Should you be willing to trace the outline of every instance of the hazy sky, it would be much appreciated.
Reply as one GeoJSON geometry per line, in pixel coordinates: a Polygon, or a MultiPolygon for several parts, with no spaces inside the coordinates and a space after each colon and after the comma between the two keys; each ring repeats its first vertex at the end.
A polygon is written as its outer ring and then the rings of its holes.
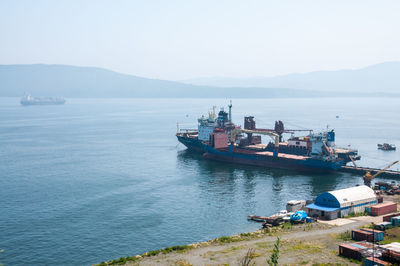
{"type": "Polygon", "coordinates": [[[305,72],[317,70],[333,70],[347,68],[357,68],[381,62],[400,60],[400,1],[336,0],[326,1],[322,0],[308,1],[296,0],[256,1],[188,0],[98,1],[80,1],[0,0],[0,64],[44,63],[102,67],[124,73],[147,77],[175,80],[198,77],[213,76],[240,77],[269,76],[294,72],[305,72]]]}

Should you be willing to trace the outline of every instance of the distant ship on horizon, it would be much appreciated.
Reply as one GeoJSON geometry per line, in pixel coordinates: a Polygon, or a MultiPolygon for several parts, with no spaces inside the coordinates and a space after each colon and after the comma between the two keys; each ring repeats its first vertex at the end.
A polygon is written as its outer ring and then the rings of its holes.
{"type": "Polygon", "coordinates": [[[60,105],[65,103],[67,101],[63,98],[59,97],[33,97],[29,94],[27,94],[21,98],[21,102],[20,100],[21,105],[60,105]]]}

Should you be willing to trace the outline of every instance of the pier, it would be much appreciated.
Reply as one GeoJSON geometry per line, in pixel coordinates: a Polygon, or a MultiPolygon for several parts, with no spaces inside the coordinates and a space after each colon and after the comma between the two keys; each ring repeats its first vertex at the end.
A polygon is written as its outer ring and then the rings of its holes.
{"type": "MultiPolygon", "coordinates": [[[[337,171],[359,174],[362,176],[364,176],[365,175],[367,171],[371,173],[373,175],[382,170],[382,169],[373,168],[363,167],[347,166],[343,166],[337,171]]],[[[382,171],[379,176],[390,177],[396,178],[394,177],[400,178],[400,171],[388,170],[384,170],[386,171],[382,171]]]]}

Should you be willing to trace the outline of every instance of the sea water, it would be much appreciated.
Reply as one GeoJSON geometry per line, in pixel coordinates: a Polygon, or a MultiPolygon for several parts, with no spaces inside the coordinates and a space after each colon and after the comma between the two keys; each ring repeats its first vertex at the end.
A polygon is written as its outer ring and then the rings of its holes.
{"type": "MultiPolygon", "coordinates": [[[[0,98],[0,251],[0,263],[7,265],[87,265],[175,245],[181,245],[259,229],[261,224],[247,221],[247,214],[270,215],[284,208],[287,201],[294,199],[312,199],[322,192],[362,184],[362,176],[343,173],[320,175],[306,175],[288,171],[227,164],[203,160],[201,155],[188,152],[176,139],[177,121],[181,128],[196,128],[198,118],[216,106],[225,106],[227,111],[228,99],[67,99],[66,105],[46,106],[20,106],[18,98],[0,98]]],[[[382,167],[400,158],[400,151],[385,152],[377,149],[377,143],[389,142],[400,146],[400,98],[314,98],[310,99],[234,99],[232,112],[234,122],[243,126],[243,116],[253,115],[259,128],[273,128],[275,120],[283,120],[287,129],[335,130],[337,146],[357,148],[363,159],[356,164],[363,166],[382,167]]],[[[398,170],[398,164],[391,169],[398,170]]]]}

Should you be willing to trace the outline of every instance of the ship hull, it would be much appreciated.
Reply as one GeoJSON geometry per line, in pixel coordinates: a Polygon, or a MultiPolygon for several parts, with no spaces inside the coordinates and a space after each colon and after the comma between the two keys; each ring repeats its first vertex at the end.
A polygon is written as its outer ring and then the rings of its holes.
{"type": "Polygon", "coordinates": [[[52,100],[54,101],[48,100],[21,100],[21,105],[29,106],[30,105],[61,105],[65,104],[65,100],[52,100]]]}
{"type": "Polygon", "coordinates": [[[186,146],[190,151],[198,152],[199,153],[203,153],[204,151],[202,144],[202,142],[197,138],[184,136],[183,134],[177,134],[177,138],[179,142],[186,146]]]}
{"type": "Polygon", "coordinates": [[[268,156],[248,153],[244,154],[235,152],[231,152],[224,150],[218,150],[211,147],[207,145],[203,145],[206,152],[202,155],[206,159],[230,163],[256,166],[269,168],[286,169],[304,172],[325,173],[335,171],[339,169],[343,165],[343,161],[326,161],[322,160],[314,159],[310,157],[304,157],[301,159],[295,159],[287,158],[280,156],[276,157],[272,156],[268,156]]]}

